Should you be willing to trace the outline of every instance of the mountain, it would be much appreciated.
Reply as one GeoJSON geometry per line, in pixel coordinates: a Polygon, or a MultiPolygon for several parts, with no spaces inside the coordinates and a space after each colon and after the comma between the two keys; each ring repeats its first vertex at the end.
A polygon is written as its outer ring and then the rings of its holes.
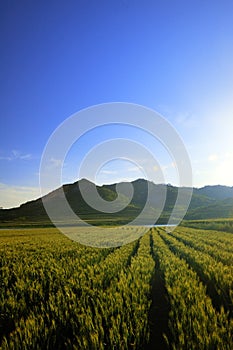
{"type": "Polygon", "coordinates": [[[98,186],[86,179],[82,179],[72,184],[67,184],[53,191],[42,198],[22,204],[19,208],[0,210],[0,221],[1,225],[14,225],[23,224],[46,225],[51,224],[50,220],[44,208],[44,202],[57,221],[72,225],[73,219],[72,214],[63,207],[63,192],[74,213],[78,214],[81,219],[97,225],[102,224],[124,224],[137,218],[142,211],[147,202],[147,206],[137,223],[144,224],[151,222],[151,218],[158,217],[157,223],[167,223],[177,198],[178,189],[180,190],[181,198],[181,205],[177,209],[173,216],[174,220],[179,216],[183,208],[182,203],[184,203],[191,189],[193,192],[191,202],[188,210],[185,219],[201,219],[226,217],[233,217],[233,187],[221,186],[206,186],[202,188],[179,188],[171,185],[157,184],[143,179],[139,179],[132,182],[122,182],[117,184],[98,186]],[[104,201],[98,202],[93,195],[93,191],[97,191],[100,196],[104,201]],[[89,196],[90,203],[89,204],[83,199],[80,188],[84,191],[85,195],[89,196]],[[159,208],[164,199],[165,202],[163,212],[159,214],[159,208]],[[100,208],[100,202],[103,210],[99,210],[94,208],[100,208]]]}
{"type": "Polygon", "coordinates": [[[218,185],[214,185],[216,186],[206,186],[202,188],[198,189],[194,189],[197,194],[205,195],[204,196],[215,199],[216,200],[224,200],[228,198],[233,198],[233,187],[224,186],[218,185]]]}
{"type": "Polygon", "coordinates": [[[193,209],[190,208],[185,216],[185,219],[190,220],[212,219],[223,218],[233,218],[233,198],[226,198],[228,199],[214,201],[212,204],[205,206],[198,207],[193,209]]]}
{"type": "Polygon", "coordinates": [[[187,213],[184,219],[191,220],[209,219],[220,218],[233,218],[233,187],[224,186],[218,185],[213,186],[206,186],[198,189],[196,188],[193,189],[193,195],[191,204],[187,213]],[[196,207],[194,204],[196,195],[198,199],[196,207]],[[203,203],[201,203],[201,198],[203,199],[203,203]]]}

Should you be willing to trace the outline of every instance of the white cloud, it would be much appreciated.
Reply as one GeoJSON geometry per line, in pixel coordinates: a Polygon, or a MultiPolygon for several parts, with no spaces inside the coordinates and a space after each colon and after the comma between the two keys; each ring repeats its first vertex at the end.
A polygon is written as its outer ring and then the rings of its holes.
{"type": "Polygon", "coordinates": [[[21,154],[20,159],[25,160],[31,160],[32,159],[32,155],[30,154],[24,154],[26,155],[22,155],[21,154]]]}
{"type": "Polygon", "coordinates": [[[127,170],[127,171],[132,172],[139,172],[143,171],[143,167],[141,166],[131,166],[133,167],[129,167],[127,170]]]}
{"type": "Polygon", "coordinates": [[[109,175],[113,174],[117,174],[117,171],[111,170],[100,170],[100,172],[98,173],[103,174],[109,175]]]}
{"type": "Polygon", "coordinates": [[[0,160],[12,161],[11,160],[13,159],[9,156],[0,156],[0,160]]]}
{"type": "Polygon", "coordinates": [[[21,153],[20,151],[16,150],[12,150],[13,157],[15,158],[19,158],[21,153]]]}
{"type": "Polygon", "coordinates": [[[30,160],[32,159],[32,155],[29,153],[27,153],[25,154],[18,150],[12,150],[9,155],[6,155],[0,156],[0,160],[12,161],[17,160],[30,160]]]}
{"type": "Polygon", "coordinates": [[[8,185],[9,184],[0,183],[0,207],[7,208],[16,207],[25,202],[35,199],[39,198],[41,196],[39,187],[16,186],[8,185]]]}
{"type": "Polygon", "coordinates": [[[213,162],[217,161],[219,158],[220,157],[216,154],[210,154],[208,157],[208,161],[213,162]]]}
{"type": "Polygon", "coordinates": [[[192,128],[197,126],[197,120],[191,113],[187,113],[187,112],[185,113],[180,113],[176,116],[175,120],[177,124],[187,128],[192,128]]]}
{"type": "Polygon", "coordinates": [[[63,160],[52,158],[50,160],[50,166],[53,167],[58,168],[59,166],[59,168],[63,166],[63,160]]]}

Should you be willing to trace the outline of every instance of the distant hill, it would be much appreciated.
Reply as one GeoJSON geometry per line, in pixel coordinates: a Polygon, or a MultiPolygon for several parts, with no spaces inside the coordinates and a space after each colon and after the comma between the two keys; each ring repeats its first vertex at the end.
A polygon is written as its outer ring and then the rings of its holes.
{"type": "Polygon", "coordinates": [[[220,185],[217,185],[213,186],[206,186],[202,188],[198,189],[194,189],[197,194],[205,195],[204,196],[218,200],[223,200],[229,198],[233,198],[233,187],[224,186],[220,185]]]}
{"type": "Polygon", "coordinates": [[[194,209],[189,208],[189,209],[185,217],[185,219],[190,220],[211,219],[224,218],[233,218],[233,198],[226,198],[228,199],[220,200],[216,200],[211,204],[204,206],[198,207],[194,209]]]}
{"type": "MultiPolygon", "coordinates": [[[[163,192],[166,191],[166,197],[164,209],[156,223],[165,223],[168,221],[177,198],[178,188],[172,185],[158,184],[142,179],[139,179],[132,182],[124,182],[117,184],[97,186],[84,178],[72,184],[66,184],[43,197],[53,211],[55,211],[58,218],[66,224],[70,222],[69,215],[65,213],[61,203],[61,196],[63,189],[68,202],[72,209],[81,219],[94,224],[123,224],[130,222],[140,214],[147,200],[148,192],[150,193],[149,205],[148,209],[142,218],[142,224],[145,224],[153,218],[158,211],[163,196],[163,192]],[[94,209],[85,202],[80,191],[80,183],[84,187],[86,193],[96,188],[101,197],[106,201],[112,202],[117,198],[116,185],[121,193],[117,205],[123,204],[125,208],[119,211],[116,206],[116,213],[107,213],[100,211],[94,209]],[[130,203],[127,194],[133,185],[134,193],[130,203]]],[[[184,219],[191,219],[226,218],[233,217],[233,187],[221,186],[206,186],[202,188],[193,188],[193,193],[191,202],[187,213],[184,219]]],[[[24,225],[32,224],[45,225],[51,224],[43,205],[41,197],[39,199],[22,204],[19,208],[0,210],[0,224],[3,225],[24,225]]],[[[183,199],[188,195],[189,188],[182,188],[181,194],[183,199]]],[[[179,212],[182,208],[178,208],[177,214],[179,217],[179,212]]]]}

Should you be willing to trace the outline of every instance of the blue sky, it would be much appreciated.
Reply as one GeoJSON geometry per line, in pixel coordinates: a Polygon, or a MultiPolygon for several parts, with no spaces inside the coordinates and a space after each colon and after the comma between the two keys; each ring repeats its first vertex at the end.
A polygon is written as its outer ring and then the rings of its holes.
{"type": "MultiPolygon", "coordinates": [[[[193,170],[193,184],[198,187],[209,184],[233,185],[232,175],[233,169],[233,62],[233,2],[229,1],[181,1],[177,0],[143,1],[128,0],[108,1],[71,0],[67,1],[24,1],[11,0],[0,2],[0,69],[1,73],[0,86],[1,103],[0,108],[1,121],[0,136],[0,185],[1,199],[0,206],[7,207],[15,206],[25,201],[39,196],[39,168],[41,155],[50,135],[66,118],[80,110],[95,104],[118,101],[140,104],[156,110],[164,116],[175,128],[183,140],[191,158],[193,170]]],[[[142,175],[140,169],[132,171],[133,165],[115,161],[106,165],[97,177],[99,183],[108,183],[123,179],[131,179],[142,175]]],[[[82,143],[81,152],[74,148],[67,157],[67,166],[64,170],[64,182],[75,181],[77,164],[89,149],[91,141],[98,141],[98,132],[82,143]]],[[[177,183],[172,162],[158,144],[153,147],[158,150],[158,158],[165,175],[166,182],[177,183]]],[[[126,129],[118,129],[109,133],[126,136],[126,129]]],[[[132,130],[130,135],[138,140],[143,138],[132,130]]],[[[144,137],[145,144],[151,144],[149,138],[144,137]]]]}

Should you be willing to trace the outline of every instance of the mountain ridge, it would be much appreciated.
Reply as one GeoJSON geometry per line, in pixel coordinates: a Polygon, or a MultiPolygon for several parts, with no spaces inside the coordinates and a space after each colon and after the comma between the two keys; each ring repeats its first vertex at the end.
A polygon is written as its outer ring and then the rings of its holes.
{"type": "MultiPolygon", "coordinates": [[[[42,197],[22,204],[18,208],[4,209],[0,209],[0,223],[23,222],[48,222],[50,221],[43,205],[43,201],[47,201],[51,207],[55,207],[62,220],[63,211],[61,203],[61,195],[63,190],[72,210],[83,220],[94,222],[101,224],[112,223],[116,222],[120,224],[129,222],[138,216],[147,202],[148,208],[145,218],[143,219],[146,223],[150,216],[157,214],[158,209],[164,198],[164,190],[166,193],[164,208],[156,223],[166,223],[168,220],[176,201],[178,191],[179,189],[184,201],[189,191],[193,190],[192,197],[185,219],[203,219],[225,217],[233,217],[233,187],[218,185],[213,186],[209,185],[200,188],[178,187],[168,184],[155,184],[151,181],[143,179],[137,179],[131,182],[126,181],[110,184],[96,185],[88,179],[81,179],[70,184],[65,184],[42,197]],[[128,204],[123,209],[116,213],[105,213],[94,209],[85,202],[80,191],[80,184],[86,193],[95,188],[101,197],[106,201],[112,202],[111,205],[116,202],[118,206],[124,204],[128,204]],[[134,193],[130,202],[127,194],[133,186],[134,193]],[[116,188],[120,191],[120,199],[116,200],[118,196],[116,188]],[[148,204],[148,193],[150,193],[150,198],[148,204]]],[[[63,218],[63,219],[69,221],[68,215],[63,218]]]]}

